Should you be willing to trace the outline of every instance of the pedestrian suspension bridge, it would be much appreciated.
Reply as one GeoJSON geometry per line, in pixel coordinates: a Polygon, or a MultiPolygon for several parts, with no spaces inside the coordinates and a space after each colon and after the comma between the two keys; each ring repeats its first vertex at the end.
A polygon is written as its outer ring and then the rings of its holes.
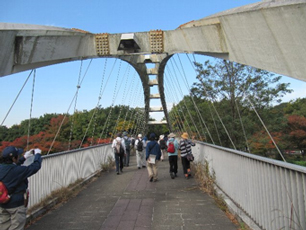
{"type": "MultiPolygon", "coordinates": [[[[112,105],[114,105],[119,89],[124,93],[120,103],[133,107],[142,104],[143,111],[133,114],[118,114],[118,123],[121,116],[126,121],[130,117],[138,117],[133,128],[133,134],[146,133],[149,125],[166,125],[170,131],[179,134],[186,131],[191,135],[195,135],[198,141],[193,150],[196,163],[207,165],[209,173],[213,176],[216,188],[222,195],[230,210],[238,216],[253,229],[306,229],[306,168],[253,155],[238,150],[232,140],[232,149],[222,147],[214,144],[202,116],[202,112],[193,99],[191,103],[195,116],[190,113],[190,109],[185,105],[180,108],[181,113],[170,116],[171,105],[179,103],[181,96],[187,91],[192,96],[189,86],[189,78],[182,63],[182,57],[197,75],[193,62],[197,62],[198,55],[205,55],[231,61],[266,70],[305,81],[306,64],[306,32],[305,28],[306,8],[306,0],[280,0],[270,1],[266,0],[239,8],[232,9],[198,20],[189,22],[172,31],[153,30],[146,32],[111,34],[107,33],[95,34],[83,30],[20,24],[0,23],[0,76],[3,77],[23,71],[32,70],[28,77],[35,76],[35,69],[55,64],[76,61],[80,62],[80,72],[77,89],[72,101],[76,104],[76,100],[86,73],[82,72],[83,64],[89,59],[88,69],[92,61],[102,58],[104,62],[103,72],[112,65],[117,66],[118,72],[103,77],[97,103],[97,108],[102,105],[103,93],[110,76],[117,79],[113,89],[112,105]],[[159,121],[149,121],[153,113],[162,113],[164,118],[159,121]],[[185,126],[172,126],[177,118],[185,122],[185,126]],[[202,122],[200,128],[194,124],[194,118],[202,122]],[[120,71],[124,72],[125,79],[119,79],[120,71]],[[157,100],[160,105],[152,106],[157,100]],[[109,66],[110,59],[115,61],[109,66]],[[120,66],[126,66],[123,71],[120,66]]],[[[33,207],[54,191],[67,186],[81,179],[86,180],[101,171],[101,165],[106,164],[112,155],[110,144],[93,144],[87,147],[44,156],[43,166],[39,173],[30,178],[30,188],[31,194],[30,207],[33,207]]],[[[128,207],[128,199],[122,199],[130,192],[135,192],[135,200],[141,201],[143,194],[138,191],[153,190],[157,193],[157,188],[144,179],[145,172],[140,173],[135,168],[135,173],[122,196],[112,203],[111,208],[128,207]],[[132,182],[138,177],[138,182],[132,182]]],[[[149,217],[144,218],[145,224],[138,224],[139,229],[170,229],[170,224],[165,222],[157,226],[154,222],[164,219],[155,213],[147,210],[156,210],[160,197],[145,197],[139,207],[146,209],[149,217]]],[[[112,214],[104,215],[103,223],[97,223],[97,227],[90,229],[119,229],[126,226],[118,220],[118,226],[111,220],[112,214]],[[111,225],[105,225],[109,220],[111,225]]],[[[187,224],[186,215],[178,229],[204,229],[205,222],[198,222],[200,218],[187,224]]],[[[211,222],[208,229],[227,229],[224,227],[214,228],[211,222]]],[[[191,199],[190,202],[199,203],[205,210],[205,205],[191,199]]],[[[184,216],[182,207],[178,213],[180,217],[184,216]]],[[[192,182],[181,181],[188,187],[192,182]]],[[[137,225],[131,225],[130,229],[137,229],[137,225]]],[[[103,133],[108,129],[106,121],[103,133]]],[[[170,178],[159,176],[165,181],[170,178]]],[[[90,125],[96,125],[93,118],[90,125]]]]}

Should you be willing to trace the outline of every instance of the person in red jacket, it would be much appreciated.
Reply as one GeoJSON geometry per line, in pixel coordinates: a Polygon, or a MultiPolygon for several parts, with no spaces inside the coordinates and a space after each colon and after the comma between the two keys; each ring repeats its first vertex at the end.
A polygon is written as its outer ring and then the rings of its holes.
{"type": "Polygon", "coordinates": [[[10,200],[6,203],[0,204],[0,229],[3,230],[13,229],[16,230],[23,230],[26,222],[27,201],[26,203],[25,199],[27,196],[28,182],[27,178],[38,172],[41,167],[42,158],[41,157],[41,149],[33,149],[26,152],[24,156],[22,156],[23,150],[19,148],[12,146],[7,146],[3,151],[1,155],[0,174],[0,181],[2,181],[6,187],[10,196],[10,200]],[[26,166],[22,165],[25,161],[25,160],[34,155],[34,161],[30,165],[26,166]]]}

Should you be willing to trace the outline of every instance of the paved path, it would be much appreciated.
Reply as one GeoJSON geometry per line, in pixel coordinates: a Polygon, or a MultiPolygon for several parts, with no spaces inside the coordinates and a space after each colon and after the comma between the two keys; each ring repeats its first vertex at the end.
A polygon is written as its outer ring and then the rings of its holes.
{"type": "Polygon", "coordinates": [[[214,200],[197,188],[196,181],[192,178],[188,180],[184,179],[181,165],[179,161],[179,172],[177,178],[171,180],[168,170],[168,161],[159,162],[159,180],[156,182],[149,182],[146,169],[137,169],[135,162],[135,157],[132,157],[130,167],[125,167],[122,174],[116,175],[114,170],[108,173],[103,173],[97,180],[90,184],[76,196],[56,209],[52,210],[34,224],[27,228],[27,230],[58,230],[62,229],[67,230],[74,229],[87,230],[104,230],[108,229],[127,230],[133,229],[138,230],[219,230],[236,230],[238,229],[215,204],[214,200]]]}

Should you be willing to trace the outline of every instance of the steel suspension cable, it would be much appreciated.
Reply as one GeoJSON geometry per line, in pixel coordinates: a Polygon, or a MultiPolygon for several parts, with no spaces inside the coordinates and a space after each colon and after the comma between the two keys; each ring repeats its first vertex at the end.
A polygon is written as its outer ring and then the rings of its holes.
{"type": "MultiPolygon", "coordinates": [[[[179,122],[179,126],[178,126],[181,132],[182,132],[182,129],[187,130],[184,123],[181,118],[181,116],[180,116],[178,111],[175,109],[173,109],[173,113],[170,114],[173,114],[174,118],[174,121],[176,121],[178,118],[179,122]],[[175,114],[177,117],[177,118],[176,120],[175,114]]],[[[170,100],[175,101],[172,91],[169,90],[173,88],[169,87],[167,87],[167,91],[169,91],[169,95],[173,96],[172,97],[172,99],[169,97],[170,100]]],[[[171,84],[169,83],[169,79],[167,78],[165,78],[165,81],[167,85],[171,84]]],[[[179,105],[178,106],[179,108],[179,105]]]]}
{"type": "MultiPolygon", "coordinates": [[[[219,114],[214,105],[214,103],[212,103],[212,107],[213,107],[216,114],[226,133],[229,139],[235,150],[236,150],[236,147],[231,138],[228,131],[225,126],[219,114]]],[[[203,86],[204,89],[205,87],[205,86],[203,82],[203,79],[199,76],[198,78],[202,84],[203,86]]],[[[207,94],[206,92],[206,88],[205,91],[206,95],[207,94]]]]}
{"type": "MultiPolygon", "coordinates": [[[[108,115],[106,123],[105,123],[102,131],[100,135],[99,142],[101,138],[104,133],[105,129],[108,129],[108,125],[110,125],[108,123],[110,119],[114,105],[116,98],[116,93],[118,82],[120,72],[121,68],[121,60],[119,63],[119,67],[116,80],[115,82],[115,86],[113,94],[112,103],[110,109],[109,115],[108,115]]],[[[110,139],[112,139],[114,134],[112,132],[110,139]]]]}
{"type": "Polygon", "coordinates": [[[247,150],[250,154],[250,151],[247,138],[245,128],[243,124],[240,112],[237,101],[235,99],[235,103],[237,110],[241,125],[245,139],[245,143],[247,147],[247,150]]]}
{"type": "MultiPolygon", "coordinates": [[[[103,84],[105,73],[107,61],[107,58],[104,64],[104,68],[101,82],[99,95],[98,98],[97,104],[92,115],[90,120],[87,126],[87,128],[84,134],[81,142],[79,146],[80,149],[87,135],[89,129],[91,125],[93,120],[94,120],[96,112],[99,106],[101,98],[102,98],[102,90],[103,84]]],[[[93,142],[94,131],[95,127],[95,122],[94,125],[92,135],[91,146],[93,142]]]]}
{"type": "MultiPolygon", "coordinates": [[[[174,82],[177,89],[179,89],[181,95],[184,95],[182,91],[179,83],[176,77],[175,69],[173,63],[170,58],[170,62],[172,66],[173,72],[174,70],[174,75],[170,74],[171,78],[171,82],[174,82]],[[174,80],[172,79],[176,79],[176,81],[174,80]]],[[[183,115],[185,123],[186,122],[189,129],[189,133],[187,129],[186,132],[187,132],[191,135],[192,134],[192,130],[189,124],[188,120],[184,114],[183,111],[185,109],[181,108],[181,112],[183,115]]],[[[186,105],[186,102],[183,97],[182,99],[183,105],[187,111],[188,114],[191,118],[191,115],[186,105]]],[[[178,98],[177,94],[175,92],[176,97],[178,98]]],[[[169,71],[170,73],[170,69],[168,69],[169,71]]]]}
{"type": "MultiPolygon", "coordinates": [[[[128,130],[128,126],[126,126],[126,120],[130,111],[130,106],[132,102],[133,93],[131,93],[129,94],[128,105],[127,107],[128,109],[125,115],[123,123],[123,127],[125,127],[122,129],[127,131],[128,130]]],[[[136,72],[134,72],[132,79],[131,83],[130,81],[130,86],[128,87],[130,90],[130,92],[134,92],[134,81],[136,76],[136,72]]]]}
{"type": "MultiPolygon", "coordinates": [[[[200,119],[204,125],[207,132],[213,144],[215,144],[215,143],[209,130],[207,125],[202,116],[197,105],[196,104],[193,99],[192,99],[194,104],[198,114],[200,118],[200,119]]],[[[186,55],[189,61],[195,72],[196,74],[196,70],[194,66],[194,65],[190,59],[189,55],[187,53],[186,55]]],[[[193,97],[192,98],[195,96],[190,89],[190,93],[192,93],[193,95],[193,97]]],[[[186,80],[187,82],[187,79],[186,80]]]]}
{"type": "MultiPolygon", "coordinates": [[[[75,93],[73,98],[68,108],[66,113],[61,122],[60,127],[59,127],[57,132],[49,148],[47,155],[49,155],[50,152],[59,133],[64,122],[64,121],[66,118],[73,103],[76,97],[77,97],[78,90],[78,88],[76,93],[75,93]]],[[[87,68],[87,69],[84,74],[79,86],[81,87],[83,81],[92,62],[92,58],[91,60],[87,68]]]]}
{"type": "Polygon", "coordinates": [[[22,87],[16,97],[9,110],[8,111],[1,124],[1,126],[3,125],[11,110],[19,97],[27,82],[32,74],[34,70],[31,70],[30,74],[29,74],[24,83],[22,87]]]}
{"type": "MultiPolygon", "coordinates": [[[[141,126],[142,122],[144,122],[144,118],[145,116],[144,111],[141,110],[141,108],[140,106],[138,110],[137,108],[139,107],[136,107],[136,108],[134,127],[133,127],[135,131],[135,135],[140,132],[139,131],[140,129],[141,133],[144,131],[141,126]]],[[[144,99],[144,95],[142,94],[140,95],[142,96],[138,98],[138,104],[139,104],[143,103],[144,99]]],[[[139,90],[142,90],[141,85],[140,87],[141,89],[139,90]]]]}
{"type": "Polygon", "coordinates": [[[105,75],[106,70],[107,62],[108,59],[106,58],[104,63],[104,67],[102,77],[100,88],[100,90],[97,104],[93,115],[95,119],[94,122],[94,126],[93,128],[91,141],[90,146],[94,145],[93,144],[94,135],[96,126],[96,111],[98,110],[100,103],[101,100],[103,95],[102,93],[102,89],[105,75]]]}
{"type": "MultiPolygon", "coordinates": [[[[185,116],[183,112],[183,108],[181,107],[180,103],[177,103],[177,105],[179,108],[179,110],[182,114],[184,118],[184,120],[183,125],[186,121],[186,123],[189,129],[189,132],[188,131],[188,129],[184,130],[189,133],[190,133],[191,135],[192,131],[187,118],[185,116]]],[[[177,84],[180,84],[172,79],[173,77],[174,79],[174,77],[171,72],[170,68],[166,67],[167,70],[170,74],[169,75],[171,79],[168,80],[172,80],[169,82],[173,82],[175,83],[174,86],[178,87],[177,84]]],[[[175,95],[176,99],[176,101],[180,102],[179,101],[181,100],[179,100],[177,95],[173,88],[172,89],[175,93],[172,94],[175,95]]],[[[183,95],[182,91],[181,94],[182,95],[183,95]]],[[[171,83],[168,84],[171,85],[171,83]]],[[[184,102],[183,103],[185,106],[184,102]]]]}
{"type": "MultiPolygon", "coordinates": [[[[124,75],[123,76],[128,76],[128,77],[126,77],[126,81],[124,87],[123,93],[122,96],[122,100],[118,116],[116,122],[115,126],[115,130],[117,130],[119,123],[120,118],[122,111],[126,96],[126,89],[128,84],[126,83],[128,83],[130,68],[130,65],[128,65],[124,75]],[[126,73],[127,71],[127,75],[126,73]]],[[[119,89],[117,95],[117,97],[120,89],[120,88],[119,89]]],[[[123,83],[123,81],[120,82],[123,83]]]]}
{"type": "MultiPolygon", "coordinates": [[[[214,105],[214,100],[212,97],[212,102],[211,104],[220,122],[228,137],[230,141],[234,148],[235,150],[236,148],[236,147],[233,142],[220,116],[214,105]]],[[[208,95],[207,91],[202,78],[199,74],[197,77],[197,78],[201,83],[203,87],[204,92],[208,95]]],[[[218,135],[219,141],[222,147],[222,144],[220,136],[215,122],[214,117],[211,110],[210,110],[216,130],[216,131],[218,135]]],[[[195,60],[195,57],[194,58],[195,60]]],[[[205,76],[205,73],[204,74],[205,76]]]]}
{"type": "MultiPolygon", "coordinates": [[[[181,65],[181,67],[183,74],[181,72],[174,58],[173,61],[177,69],[180,74],[182,79],[184,80],[184,76],[186,80],[185,82],[185,85],[190,95],[190,97],[193,103],[195,104],[193,100],[192,94],[190,93],[191,91],[187,81],[185,72],[180,59],[179,55],[176,55],[178,58],[181,65]]],[[[193,118],[190,114],[190,117],[193,124],[195,128],[199,138],[201,138],[201,135],[193,118]]],[[[188,110],[189,114],[190,112],[188,108],[186,103],[186,109],[188,110]]]]}
{"type": "MultiPolygon", "coordinates": [[[[184,113],[183,112],[183,107],[182,109],[180,102],[179,104],[180,99],[179,101],[178,97],[175,92],[173,88],[169,87],[171,90],[172,96],[174,100],[172,101],[177,102],[178,111],[177,109],[177,115],[180,120],[181,125],[183,126],[182,128],[186,131],[188,130],[185,124],[186,123],[189,129],[189,133],[191,133],[191,129],[187,120],[184,113]],[[180,115],[179,112],[181,112],[184,119],[184,121],[183,120],[180,115]],[[183,122],[185,121],[187,122],[183,122]]],[[[171,85],[170,80],[171,77],[172,79],[172,75],[170,70],[167,66],[166,69],[168,71],[169,75],[170,78],[165,80],[168,81],[167,85],[171,85]]],[[[175,109],[174,111],[176,111],[175,109]]]]}
{"type": "Polygon", "coordinates": [[[74,120],[77,104],[78,94],[80,87],[81,76],[82,72],[83,60],[81,60],[81,62],[78,78],[77,86],[76,86],[77,88],[75,100],[73,116],[72,115],[71,119],[70,134],[68,146],[68,150],[70,150],[72,137],[73,133],[74,124],[74,120]]]}
{"type": "MultiPolygon", "coordinates": [[[[136,86],[136,90],[134,92],[134,96],[133,94],[134,100],[133,98],[133,103],[132,107],[134,108],[131,112],[128,124],[128,128],[129,126],[130,128],[131,122],[134,118],[132,117],[135,116],[136,111],[135,107],[136,109],[136,98],[139,88],[138,90],[140,83],[140,81],[138,81],[136,86]]],[[[134,132],[133,128],[134,126],[134,122],[133,122],[131,127],[131,131],[134,132]]]]}
{"type": "Polygon", "coordinates": [[[26,150],[29,150],[30,133],[31,125],[32,112],[33,106],[34,92],[35,84],[36,72],[36,68],[34,71],[33,79],[32,90],[31,99],[30,114],[28,126],[28,130],[27,143],[26,150]]]}
{"type": "MultiPolygon", "coordinates": [[[[185,100],[182,100],[188,113],[188,114],[193,125],[196,130],[196,131],[199,136],[200,139],[200,134],[198,130],[196,125],[195,124],[194,120],[189,110],[185,100]]],[[[172,59],[174,60],[170,59],[170,63],[172,64],[174,72],[175,72],[175,76],[177,76],[173,63],[174,62],[176,67],[177,67],[179,73],[180,73],[179,68],[178,68],[176,63],[174,59],[172,59]]],[[[178,88],[180,91],[183,96],[183,92],[180,85],[177,77],[174,79],[176,79],[178,88]]]]}
{"type": "MultiPolygon", "coordinates": [[[[100,142],[100,141],[103,135],[104,135],[104,130],[105,132],[106,127],[108,127],[108,122],[110,118],[112,112],[113,106],[114,105],[111,105],[110,110],[110,111],[105,122],[102,130],[99,137],[98,142],[99,144],[100,142]]],[[[106,83],[102,92],[102,94],[103,94],[106,87],[111,76],[114,69],[116,63],[118,59],[115,59],[115,63],[114,61],[112,68],[108,77],[106,83]]]]}
{"type": "Polygon", "coordinates": [[[256,114],[261,123],[265,129],[271,140],[275,146],[278,152],[282,158],[284,162],[288,162],[285,159],[274,139],[267,128],[265,124],[258,113],[254,105],[247,94],[245,94],[246,97],[251,105],[252,108],[256,114]]]}

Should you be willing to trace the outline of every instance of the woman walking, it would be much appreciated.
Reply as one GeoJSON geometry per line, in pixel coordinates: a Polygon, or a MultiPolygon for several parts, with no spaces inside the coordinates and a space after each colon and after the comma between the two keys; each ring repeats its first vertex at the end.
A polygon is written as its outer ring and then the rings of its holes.
{"type": "Polygon", "coordinates": [[[150,135],[150,140],[147,144],[146,149],[146,156],[147,168],[150,182],[154,181],[155,183],[158,179],[158,168],[157,166],[159,159],[160,161],[161,153],[160,147],[158,143],[155,139],[155,135],[156,134],[152,133],[150,135]]]}
{"type": "Polygon", "coordinates": [[[177,178],[177,171],[178,167],[177,163],[178,157],[178,151],[179,145],[175,138],[175,134],[174,133],[170,133],[168,136],[169,138],[167,142],[168,149],[167,147],[167,149],[169,162],[170,168],[170,175],[173,180],[176,176],[177,178]]]}
{"type": "Polygon", "coordinates": [[[193,136],[191,141],[190,139],[189,141],[188,136],[189,138],[188,133],[184,132],[181,136],[182,138],[180,142],[180,146],[179,148],[181,151],[181,160],[185,177],[188,180],[191,175],[190,162],[187,158],[187,154],[192,153],[191,146],[195,146],[195,143],[193,142],[194,138],[193,136]]]}

